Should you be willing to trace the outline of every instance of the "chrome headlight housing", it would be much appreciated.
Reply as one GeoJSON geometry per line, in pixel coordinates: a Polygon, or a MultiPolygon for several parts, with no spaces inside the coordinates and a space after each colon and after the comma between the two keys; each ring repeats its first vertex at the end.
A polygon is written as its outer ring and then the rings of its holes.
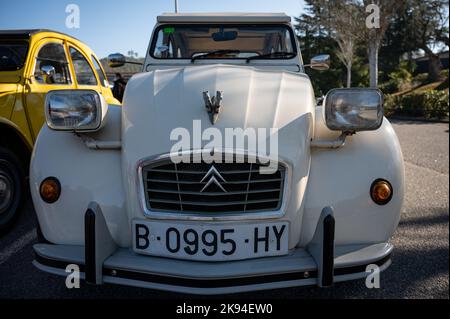
{"type": "Polygon", "coordinates": [[[324,103],[324,113],[326,125],[330,130],[334,130],[352,132],[378,129],[381,125],[383,120],[383,95],[378,89],[364,88],[341,88],[330,90],[327,94],[324,103]]]}
{"type": "Polygon", "coordinates": [[[47,125],[53,130],[72,131],[98,131],[102,126],[107,112],[108,106],[104,98],[97,92],[93,90],[55,90],[47,92],[45,103],[45,113],[47,125]]]}

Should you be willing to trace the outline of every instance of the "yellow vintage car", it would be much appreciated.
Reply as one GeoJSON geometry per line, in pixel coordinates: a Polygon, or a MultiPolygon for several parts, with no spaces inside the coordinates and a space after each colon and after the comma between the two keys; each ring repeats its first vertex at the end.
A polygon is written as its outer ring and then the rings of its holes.
{"type": "Polygon", "coordinates": [[[44,104],[47,91],[58,89],[87,89],[94,90],[102,94],[108,104],[120,104],[113,96],[103,69],[99,60],[90,48],[75,38],[58,32],[47,30],[0,30],[0,234],[10,228],[27,193],[27,185],[26,180],[32,148],[40,130],[45,121],[44,104]]]}

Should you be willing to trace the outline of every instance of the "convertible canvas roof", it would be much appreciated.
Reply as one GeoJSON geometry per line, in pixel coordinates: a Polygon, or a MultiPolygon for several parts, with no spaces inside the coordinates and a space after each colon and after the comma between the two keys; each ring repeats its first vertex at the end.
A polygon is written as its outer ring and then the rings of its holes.
{"type": "Polygon", "coordinates": [[[74,38],[74,37],[61,32],[56,31],[47,29],[12,29],[10,30],[0,30],[0,38],[3,39],[27,39],[31,37],[33,35],[42,32],[51,32],[56,33],[74,38]]]}
{"type": "Polygon", "coordinates": [[[29,38],[31,35],[41,31],[42,30],[36,29],[31,29],[25,30],[0,30],[0,37],[3,38],[25,39],[29,38]]]}
{"type": "Polygon", "coordinates": [[[291,17],[283,13],[165,13],[162,15],[157,17],[157,21],[161,23],[170,23],[185,22],[189,23],[202,22],[237,23],[241,22],[246,23],[286,23],[291,21],[291,17]]]}

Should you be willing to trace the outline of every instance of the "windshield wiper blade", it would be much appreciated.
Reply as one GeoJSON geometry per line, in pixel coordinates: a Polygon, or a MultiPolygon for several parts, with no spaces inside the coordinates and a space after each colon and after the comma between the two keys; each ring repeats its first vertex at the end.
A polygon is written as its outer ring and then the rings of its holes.
{"type": "Polygon", "coordinates": [[[291,58],[296,56],[296,53],[292,52],[279,51],[277,52],[273,52],[265,54],[259,55],[251,56],[246,59],[246,61],[248,64],[250,60],[258,59],[262,59],[272,57],[284,57],[291,58]]]}
{"type": "Polygon", "coordinates": [[[227,49],[225,50],[218,50],[212,51],[205,53],[201,54],[191,58],[191,62],[193,62],[197,59],[199,59],[207,57],[211,55],[220,54],[233,54],[231,53],[239,54],[240,52],[239,50],[235,50],[227,49]]]}

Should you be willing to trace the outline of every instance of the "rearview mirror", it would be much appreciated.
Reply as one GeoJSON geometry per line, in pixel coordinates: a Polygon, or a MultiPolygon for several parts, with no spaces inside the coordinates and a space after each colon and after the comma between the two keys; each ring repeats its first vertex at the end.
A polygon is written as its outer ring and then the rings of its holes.
{"type": "Polygon", "coordinates": [[[124,55],[119,53],[113,53],[115,54],[110,54],[108,57],[108,65],[113,68],[122,66],[126,63],[126,59],[124,55]]]}
{"type": "Polygon", "coordinates": [[[308,66],[312,69],[321,71],[328,70],[330,67],[330,63],[331,63],[330,59],[330,55],[326,54],[322,54],[314,57],[310,60],[310,64],[306,66],[308,66]]]}
{"type": "Polygon", "coordinates": [[[225,31],[221,30],[223,31],[213,33],[212,36],[213,40],[216,41],[220,42],[221,41],[228,41],[235,40],[237,37],[237,32],[235,31],[225,31]]]}

